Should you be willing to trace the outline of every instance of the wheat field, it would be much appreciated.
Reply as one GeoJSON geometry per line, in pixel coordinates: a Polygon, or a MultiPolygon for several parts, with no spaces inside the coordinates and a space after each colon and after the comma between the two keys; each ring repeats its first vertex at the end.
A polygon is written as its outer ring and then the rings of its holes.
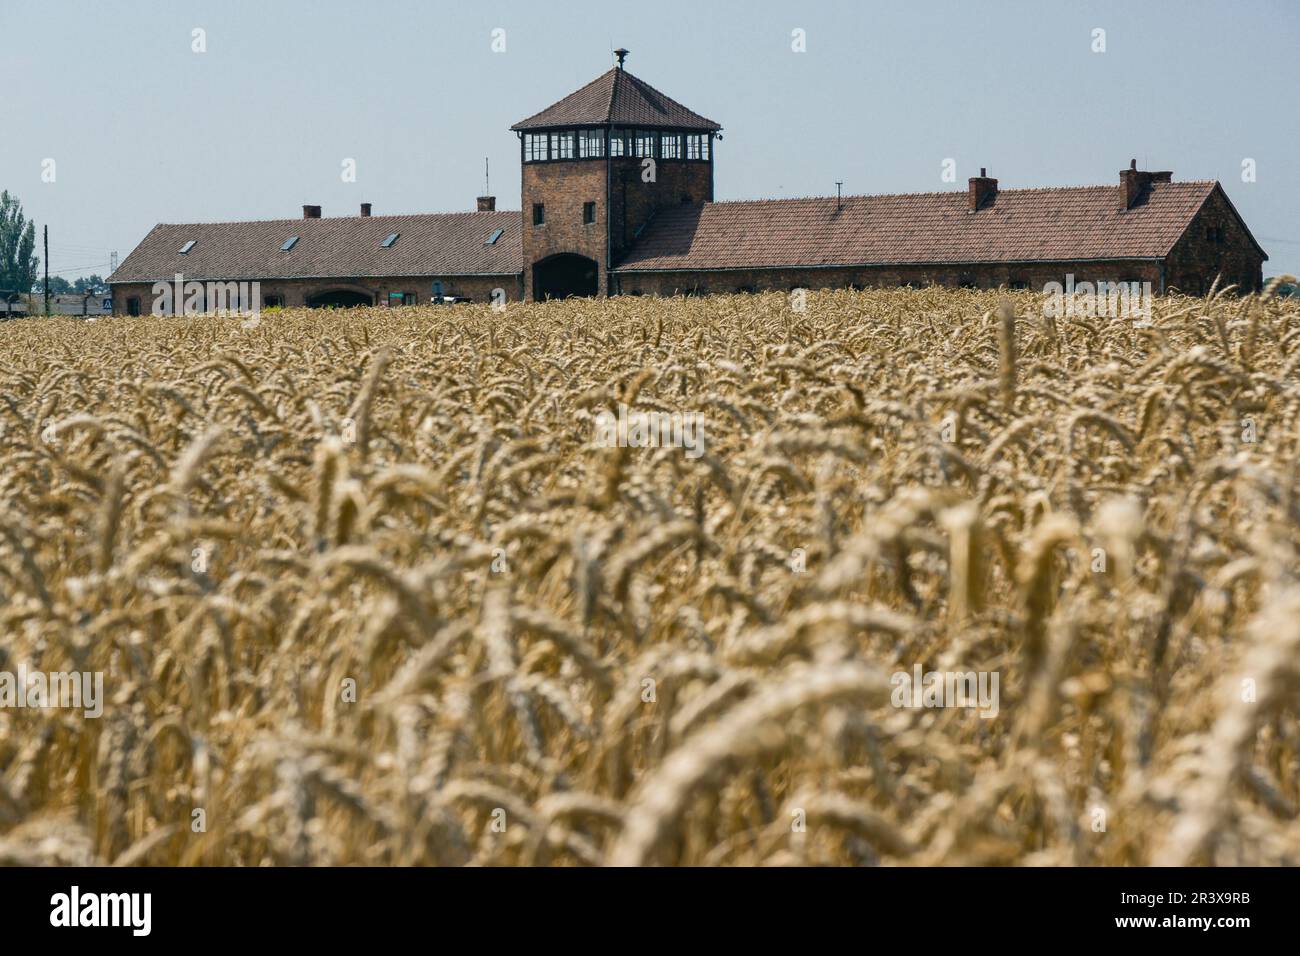
{"type": "Polygon", "coordinates": [[[52,708],[0,708],[0,862],[15,864],[291,865],[1294,864],[1300,861],[1300,479],[1300,307],[1265,295],[1157,298],[1150,328],[1115,319],[1046,318],[1036,293],[927,289],[810,293],[801,312],[785,294],[483,306],[268,312],[254,329],[225,317],[15,321],[0,325],[0,668],[104,674],[103,716],[52,708]],[[914,669],[997,673],[999,710],[898,706],[892,675],[914,669]],[[699,415],[703,453],[597,442],[597,415],[619,409],[699,415]]]}

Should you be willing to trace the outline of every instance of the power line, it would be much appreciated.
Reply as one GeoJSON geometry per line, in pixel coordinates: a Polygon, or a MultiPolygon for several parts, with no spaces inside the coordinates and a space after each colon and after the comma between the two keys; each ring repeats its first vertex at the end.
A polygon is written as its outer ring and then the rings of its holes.
{"type": "Polygon", "coordinates": [[[63,276],[81,272],[86,272],[97,269],[107,268],[111,263],[97,263],[93,264],[66,267],[60,271],[47,273],[52,275],[63,276]]]}

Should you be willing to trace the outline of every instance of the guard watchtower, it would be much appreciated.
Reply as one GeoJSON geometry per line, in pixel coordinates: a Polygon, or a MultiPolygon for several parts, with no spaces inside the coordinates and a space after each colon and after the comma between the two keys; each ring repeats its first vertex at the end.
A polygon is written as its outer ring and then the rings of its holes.
{"type": "Polygon", "coordinates": [[[659,209],[680,203],[697,204],[713,201],[715,143],[721,127],[661,93],[623,68],[628,51],[619,49],[617,66],[553,105],[511,127],[520,137],[525,298],[533,300],[609,294],[609,271],[659,209]]]}

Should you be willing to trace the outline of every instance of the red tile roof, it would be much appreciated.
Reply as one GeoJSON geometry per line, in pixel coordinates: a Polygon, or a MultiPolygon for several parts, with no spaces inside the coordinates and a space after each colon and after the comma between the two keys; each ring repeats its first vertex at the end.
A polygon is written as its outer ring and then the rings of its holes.
{"type": "Polygon", "coordinates": [[[512,126],[511,130],[525,130],[572,126],[606,125],[656,127],[717,132],[722,126],[703,117],[661,93],[625,70],[616,67],[544,110],[512,126]]]}
{"type": "Polygon", "coordinates": [[[387,216],[315,218],[237,222],[157,225],[108,278],[112,283],[167,280],[178,272],[194,280],[294,278],[337,278],[379,276],[414,276],[519,274],[522,270],[521,213],[512,211],[387,216]],[[484,244],[497,228],[505,231],[491,247],[484,244]],[[380,245],[393,232],[401,236],[389,249],[380,245]],[[290,236],[300,237],[290,251],[280,249],[290,236]],[[196,243],[188,254],[179,254],[179,248],[193,239],[196,243]]]}
{"type": "Polygon", "coordinates": [[[821,265],[964,263],[1160,258],[1169,252],[1214,188],[1215,182],[1152,183],[1142,203],[1122,211],[1119,186],[1002,190],[975,214],[968,211],[967,191],[845,197],[839,211],[835,197],[722,202],[667,208],[659,212],[617,267],[618,271],[695,270],[821,265]]]}

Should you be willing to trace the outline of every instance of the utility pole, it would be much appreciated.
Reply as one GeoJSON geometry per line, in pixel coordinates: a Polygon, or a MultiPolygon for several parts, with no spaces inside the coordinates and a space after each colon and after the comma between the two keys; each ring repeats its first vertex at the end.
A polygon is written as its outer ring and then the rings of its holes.
{"type": "Polygon", "coordinates": [[[44,313],[48,318],[49,312],[50,288],[49,279],[49,254],[48,231],[48,223],[43,227],[44,243],[44,269],[45,273],[44,290],[44,313]]]}

